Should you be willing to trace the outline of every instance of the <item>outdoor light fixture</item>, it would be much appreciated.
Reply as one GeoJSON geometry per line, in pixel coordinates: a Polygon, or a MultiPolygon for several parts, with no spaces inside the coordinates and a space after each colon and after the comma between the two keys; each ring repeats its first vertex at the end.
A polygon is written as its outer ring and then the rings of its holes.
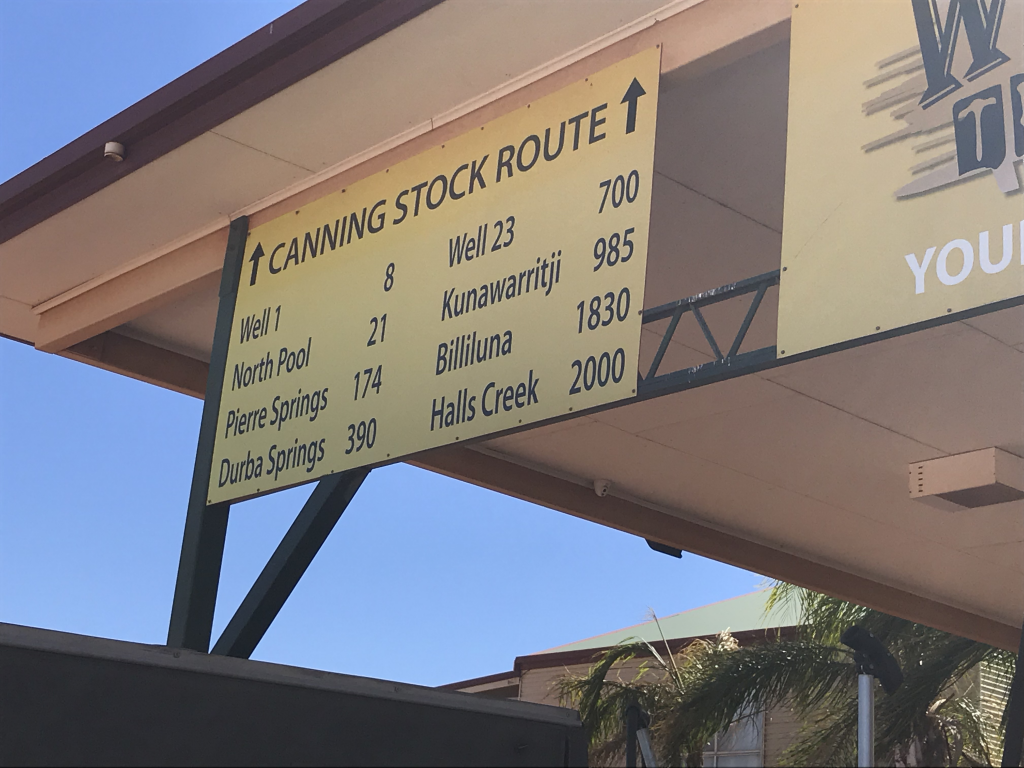
{"type": "Polygon", "coordinates": [[[123,144],[113,141],[105,143],[104,152],[104,158],[108,158],[116,162],[120,162],[124,159],[125,153],[125,148],[123,144]]]}
{"type": "Polygon", "coordinates": [[[852,625],[842,634],[840,641],[854,651],[854,661],[858,669],[858,768],[871,768],[874,764],[874,695],[873,678],[877,678],[888,696],[893,694],[903,682],[904,678],[897,661],[878,639],[869,631],[857,625],[852,625]]]}
{"type": "Polygon", "coordinates": [[[891,695],[899,688],[904,678],[898,663],[892,655],[878,639],[869,631],[857,625],[853,625],[841,635],[841,642],[854,651],[854,660],[862,674],[870,675],[878,679],[885,693],[891,695]]]}
{"type": "Polygon", "coordinates": [[[949,511],[986,506],[1024,499],[1024,459],[997,448],[993,447],[911,464],[909,468],[909,492],[912,499],[949,511]]]}
{"type": "Polygon", "coordinates": [[[682,558],[682,550],[678,548],[649,539],[646,539],[648,546],[653,550],[660,553],[668,555],[677,558],[682,558]]]}

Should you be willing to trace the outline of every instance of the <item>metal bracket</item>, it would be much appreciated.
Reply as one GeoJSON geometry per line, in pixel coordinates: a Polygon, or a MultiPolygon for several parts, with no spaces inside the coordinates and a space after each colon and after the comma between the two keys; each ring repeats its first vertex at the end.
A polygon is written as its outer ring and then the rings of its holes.
{"type": "Polygon", "coordinates": [[[644,311],[642,321],[645,325],[669,318],[669,322],[646,376],[639,376],[637,397],[647,397],[734,376],[767,366],[776,360],[776,346],[771,346],[743,353],[739,351],[768,289],[779,284],[780,270],[769,272],[644,311]],[[662,363],[682,316],[687,312],[693,314],[714,356],[714,361],[685,369],[659,374],[662,363]],[[701,310],[704,307],[753,293],[754,294],[744,318],[727,352],[723,353],[701,310]]]}

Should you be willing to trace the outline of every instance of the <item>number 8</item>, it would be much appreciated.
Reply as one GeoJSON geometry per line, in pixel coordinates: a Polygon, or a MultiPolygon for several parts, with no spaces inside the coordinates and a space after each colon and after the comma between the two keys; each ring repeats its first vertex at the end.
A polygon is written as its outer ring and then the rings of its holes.
{"type": "Polygon", "coordinates": [[[619,251],[620,235],[617,233],[613,233],[608,240],[608,253],[606,262],[609,267],[613,266],[619,261],[619,251]]]}

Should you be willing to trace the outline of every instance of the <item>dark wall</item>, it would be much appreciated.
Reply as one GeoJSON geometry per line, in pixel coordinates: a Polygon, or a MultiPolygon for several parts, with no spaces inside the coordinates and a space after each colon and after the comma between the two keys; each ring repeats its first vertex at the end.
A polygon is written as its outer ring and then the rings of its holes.
{"type": "Polygon", "coordinates": [[[106,658],[55,649],[53,643],[8,642],[0,631],[0,764],[25,764],[408,765],[492,765],[515,766],[585,764],[585,742],[576,712],[511,701],[488,701],[465,694],[265,664],[52,633],[44,634],[102,645],[106,658]],[[111,658],[119,645],[133,651],[124,658],[111,658]]]}

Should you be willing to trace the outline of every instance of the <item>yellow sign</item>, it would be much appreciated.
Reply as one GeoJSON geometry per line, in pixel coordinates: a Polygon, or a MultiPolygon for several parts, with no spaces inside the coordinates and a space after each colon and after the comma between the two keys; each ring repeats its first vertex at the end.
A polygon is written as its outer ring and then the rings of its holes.
{"type": "Polygon", "coordinates": [[[333,472],[390,461],[426,449],[512,429],[631,396],[635,393],[646,267],[661,51],[653,48],[249,232],[240,280],[222,392],[209,495],[210,503],[243,498],[313,480],[333,472]]]}
{"type": "Polygon", "coordinates": [[[779,355],[789,356],[1024,295],[1024,194],[1021,165],[1024,148],[1024,3],[1019,0],[882,0],[802,0],[793,7],[788,144],[778,338],[779,355]]]}

